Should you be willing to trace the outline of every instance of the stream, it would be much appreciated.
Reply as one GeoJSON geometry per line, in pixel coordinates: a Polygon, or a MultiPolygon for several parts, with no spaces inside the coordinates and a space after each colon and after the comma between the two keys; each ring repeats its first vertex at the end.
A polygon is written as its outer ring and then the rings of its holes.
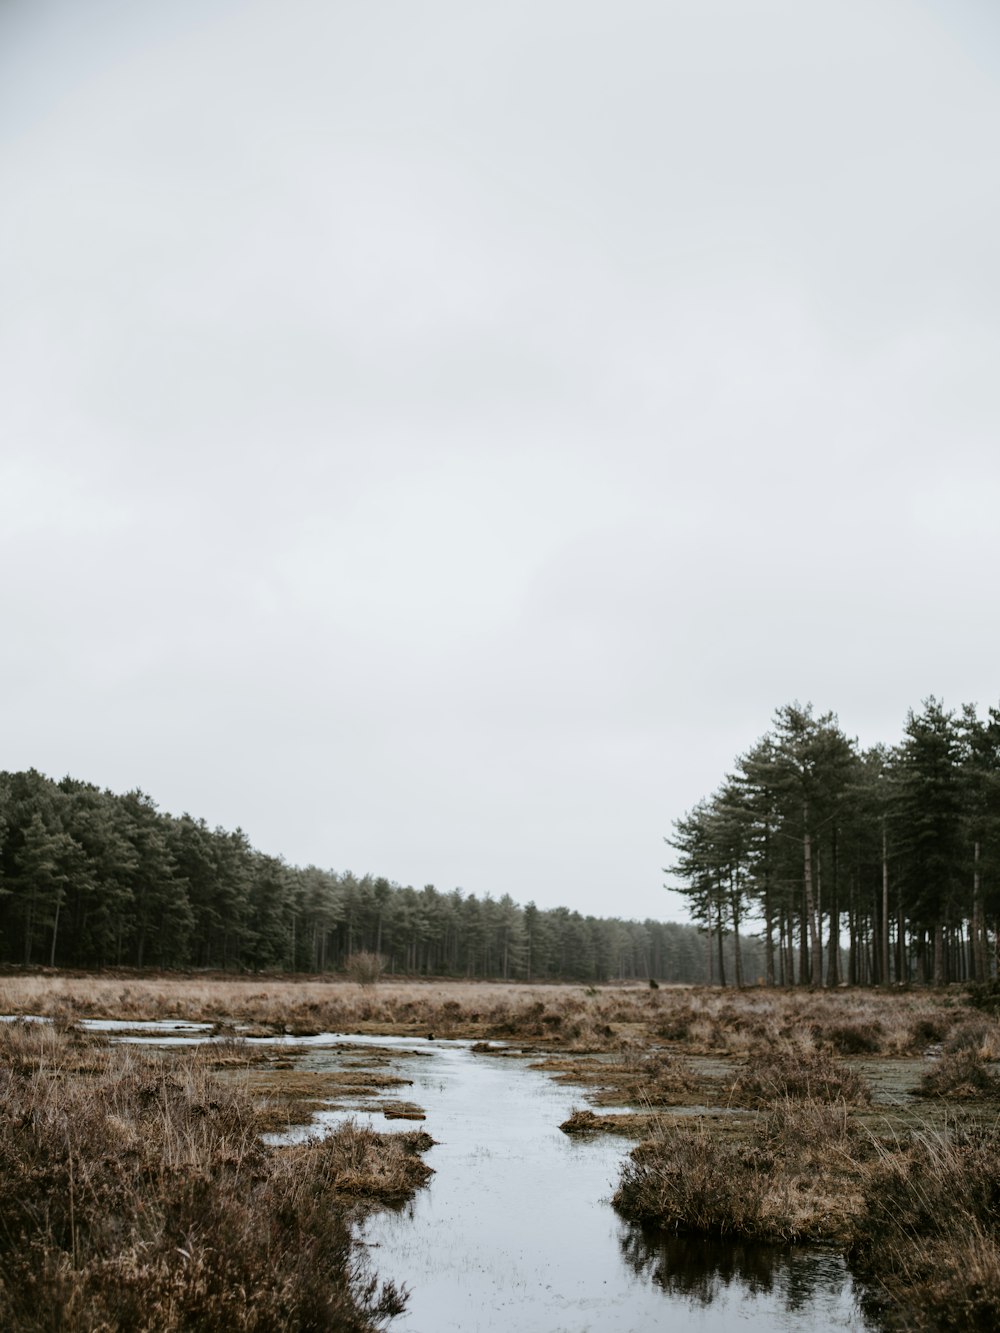
{"type": "MultiPolygon", "coordinates": [[[[425,1157],[437,1174],[400,1212],[375,1214],[363,1225],[360,1237],[380,1278],[394,1280],[411,1292],[406,1312],[392,1322],[392,1333],[638,1333],[665,1328],[713,1333],[787,1330],[791,1333],[872,1329],[857,1307],[852,1279],[839,1254],[811,1249],[777,1249],[666,1235],[622,1221],[609,1202],[628,1143],[616,1138],[573,1139],[557,1129],[583,1094],[528,1067],[528,1059],[471,1054],[468,1042],[358,1037],[357,1044],[389,1051],[425,1049],[430,1058],[401,1057],[392,1068],[414,1084],[404,1093],[426,1109],[424,1128],[439,1142],[425,1157]]],[[[314,1069],[341,1067],[344,1055],[316,1046],[303,1063],[314,1069]]],[[[343,1111],[320,1112],[316,1126],[344,1119],[343,1111]]],[[[389,1127],[382,1116],[373,1116],[377,1128],[389,1127]]]]}

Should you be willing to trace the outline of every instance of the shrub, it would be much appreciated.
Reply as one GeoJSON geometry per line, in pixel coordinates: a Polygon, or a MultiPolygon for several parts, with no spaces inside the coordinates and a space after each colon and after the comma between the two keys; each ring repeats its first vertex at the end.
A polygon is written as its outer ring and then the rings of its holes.
{"type": "Polygon", "coordinates": [[[620,1091],[631,1102],[651,1106],[675,1104],[680,1100],[686,1099],[698,1086],[688,1061],[662,1053],[644,1054],[628,1051],[622,1059],[623,1074],[619,1082],[620,1091]]]}
{"type": "Polygon", "coordinates": [[[345,970],[349,979],[364,987],[368,987],[376,985],[384,969],[384,960],[380,954],[367,951],[358,951],[349,955],[345,963],[345,970]]]}
{"type": "Polygon", "coordinates": [[[624,1164],[612,1204],[628,1219],[650,1221],[674,1230],[703,1234],[754,1237],[773,1232],[762,1224],[763,1205],[774,1157],[756,1147],[724,1143],[706,1133],[700,1126],[678,1125],[665,1127],[656,1138],[639,1145],[624,1164]]]}
{"type": "Polygon", "coordinates": [[[843,1055],[853,1055],[875,1053],[881,1049],[882,1038],[884,1030],[881,1024],[877,1022],[853,1023],[832,1026],[825,1031],[826,1039],[837,1053],[843,1055]]]}
{"type": "Polygon", "coordinates": [[[1000,1203],[1000,1147],[996,1130],[976,1130],[959,1135],[917,1135],[896,1151],[884,1153],[865,1181],[863,1210],[857,1222],[850,1257],[853,1267],[870,1282],[876,1303],[892,1324],[919,1333],[925,1330],[993,1330],[1000,1326],[1000,1247],[998,1243],[998,1207],[1000,1203]]]}

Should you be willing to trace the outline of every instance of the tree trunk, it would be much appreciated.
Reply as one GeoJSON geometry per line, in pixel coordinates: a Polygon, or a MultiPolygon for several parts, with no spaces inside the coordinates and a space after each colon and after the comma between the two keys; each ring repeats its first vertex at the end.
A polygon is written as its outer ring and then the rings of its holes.
{"type": "Polygon", "coordinates": [[[821,951],[814,903],[812,864],[812,844],[808,824],[808,805],[803,803],[803,820],[804,824],[803,843],[805,904],[808,919],[809,939],[812,957],[808,971],[809,984],[815,985],[821,979],[816,973],[821,961],[821,951]]]}
{"type": "Polygon", "coordinates": [[[744,983],[739,922],[739,914],[734,910],[733,922],[734,930],[734,957],[735,985],[738,989],[742,989],[744,983]]]}
{"type": "Polygon", "coordinates": [[[890,983],[889,915],[889,881],[887,851],[886,823],[883,817],[882,838],[882,905],[881,928],[881,984],[887,987],[890,983]]]}
{"type": "Polygon", "coordinates": [[[976,840],[974,847],[973,910],[972,930],[973,936],[973,975],[975,980],[984,981],[988,979],[989,973],[982,895],[980,866],[981,850],[980,842],[976,840]]]}
{"type": "Polygon", "coordinates": [[[721,902],[717,902],[717,940],[719,971],[720,985],[725,988],[726,984],[725,965],[723,948],[724,944],[724,935],[721,908],[721,902]]]}
{"type": "Polygon", "coordinates": [[[939,919],[934,925],[933,948],[933,985],[942,987],[945,978],[944,967],[944,925],[939,919]]]}
{"type": "Polygon", "coordinates": [[[706,938],[707,946],[706,950],[707,972],[707,984],[712,987],[713,981],[713,933],[711,917],[711,909],[709,905],[707,917],[706,938]]]}
{"type": "Polygon", "coordinates": [[[61,889],[57,894],[56,900],[50,956],[50,967],[55,968],[55,962],[57,939],[62,898],[61,889]]]}
{"type": "Polygon", "coordinates": [[[848,971],[848,982],[852,986],[858,985],[858,963],[855,876],[852,870],[849,885],[848,918],[849,942],[848,971]]]}
{"type": "Polygon", "coordinates": [[[834,826],[832,838],[832,878],[833,882],[829,912],[829,933],[827,969],[827,984],[831,987],[839,986],[841,979],[840,956],[840,929],[838,839],[836,826],[834,826]]]}

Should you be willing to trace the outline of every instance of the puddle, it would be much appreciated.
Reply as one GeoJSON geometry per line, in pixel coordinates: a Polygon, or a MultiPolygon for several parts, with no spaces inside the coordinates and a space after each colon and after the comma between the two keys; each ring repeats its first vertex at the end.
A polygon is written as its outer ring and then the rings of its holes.
{"type": "Polygon", "coordinates": [[[213,1023],[178,1020],[147,1020],[141,1021],[90,1019],[79,1020],[79,1024],[85,1031],[114,1034],[119,1033],[137,1033],[189,1035],[193,1036],[212,1032],[214,1027],[213,1023]]]}

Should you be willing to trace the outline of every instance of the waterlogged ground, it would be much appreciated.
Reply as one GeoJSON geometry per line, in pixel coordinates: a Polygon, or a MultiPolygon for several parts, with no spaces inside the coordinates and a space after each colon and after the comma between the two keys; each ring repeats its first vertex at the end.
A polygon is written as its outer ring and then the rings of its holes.
{"type": "MultiPolygon", "coordinates": [[[[396,1333],[510,1333],[640,1333],[660,1327],[709,1333],[767,1331],[866,1330],[849,1273],[837,1253],[805,1249],[788,1250],[673,1237],[620,1220],[609,1201],[628,1142],[608,1134],[574,1139],[558,1129],[587,1091],[531,1067],[532,1056],[475,1054],[469,1041],[317,1034],[306,1037],[245,1038],[238,1045],[258,1061],[241,1074],[284,1097],[284,1120],[310,1119],[273,1135],[273,1142],[318,1132],[350,1115],[384,1129],[394,1107],[416,1117],[437,1142],[424,1159],[435,1173],[427,1187],[401,1211],[375,1213],[361,1227],[360,1238],[380,1279],[397,1281],[410,1292],[407,1310],[391,1324],[396,1333]]],[[[85,1026],[115,1041],[142,1041],[168,1049],[213,1040],[210,1025],[105,1021],[85,1026]]]]}
{"type": "MultiPolygon", "coordinates": [[[[91,1043],[153,1042],[168,1070],[177,1053],[200,1047],[185,1076],[230,1079],[257,1133],[294,1134],[354,1112],[384,1131],[399,1117],[438,1139],[427,1156],[437,1175],[398,1219],[369,1217],[363,1237],[375,1267],[413,1291],[403,1333],[456,1328],[786,1328],[864,1328],[839,1254],[846,1249],[894,1328],[1000,1327],[1000,1251],[990,1199],[996,1197],[1000,1098],[1000,1023],[996,995],[958,990],[829,991],[549,985],[395,979],[367,989],[336,979],[18,976],[0,977],[0,1010],[54,1020],[60,1029],[58,1078],[90,1080],[100,1071],[91,1043]],[[666,1237],[621,1222],[626,1216],[701,1234],[767,1238],[784,1249],[666,1237]],[[620,1218],[608,1203],[614,1182],[620,1218]],[[786,1248],[808,1238],[814,1249],[786,1248]]],[[[413,1194],[377,1188],[400,1142],[389,1134],[369,1176],[347,1174],[347,1194],[364,1208],[413,1194]]]]}

